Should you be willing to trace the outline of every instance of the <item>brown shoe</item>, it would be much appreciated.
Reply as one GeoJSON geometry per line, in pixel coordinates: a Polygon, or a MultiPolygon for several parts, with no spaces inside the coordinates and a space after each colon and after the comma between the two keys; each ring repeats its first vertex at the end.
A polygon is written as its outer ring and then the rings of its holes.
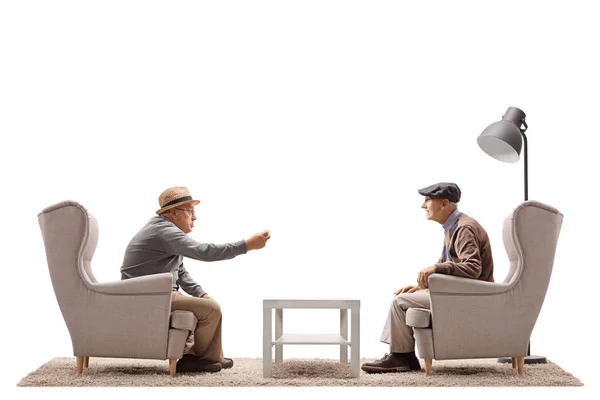
{"type": "Polygon", "coordinates": [[[413,370],[420,370],[420,364],[414,353],[404,353],[400,355],[396,353],[387,354],[382,358],[376,361],[370,363],[366,363],[361,366],[362,370],[368,373],[378,373],[401,372],[407,372],[413,370]]]}

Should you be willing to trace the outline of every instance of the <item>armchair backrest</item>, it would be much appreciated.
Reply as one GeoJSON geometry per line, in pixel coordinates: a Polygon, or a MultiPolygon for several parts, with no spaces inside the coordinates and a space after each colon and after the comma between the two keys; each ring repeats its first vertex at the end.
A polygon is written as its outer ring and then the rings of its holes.
{"type": "Polygon", "coordinates": [[[65,201],[46,208],[38,215],[38,219],[44,243],[51,280],[58,303],[69,330],[76,324],[77,316],[84,312],[85,302],[81,301],[84,297],[88,287],[97,281],[91,269],[91,263],[98,241],[98,225],[94,217],[79,203],[72,201],[65,201]]]}
{"type": "Polygon", "coordinates": [[[521,299],[526,307],[520,308],[530,313],[526,318],[535,322],[540,311],[547,291],[552,272],[558,239],[562,225],[563,215],[555,208],[537,201],[526,201],[516,208],[504,221],[503,234],[504,245],[510,262],[510,268],[504,283],[514,284],[515,295],[521,299]]]}

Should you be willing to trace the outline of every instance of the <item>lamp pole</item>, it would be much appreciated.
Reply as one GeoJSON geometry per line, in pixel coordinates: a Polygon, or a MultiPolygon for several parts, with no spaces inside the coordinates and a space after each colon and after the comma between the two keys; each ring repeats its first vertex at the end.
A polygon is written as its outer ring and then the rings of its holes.
{"type": "MultiPolygon", "coordinates": [[[[524,149],[524,200],[528,202],[528,153],[527,138],[525,132],[527,129],[527,124],[523,118],[522,122],[526,129],[519,128],[523,139],[524,149]]],[[[547,359],[543,356],[531,356],[530,349],[530,342],[528,342],[527,356],[526,356],[524,361],[526,364],[530,364],[547,363],[547,359]]]]}
{"type": "Polygon", "coordinates": [[[523,139],[524,147],[524,200],[528,202],[528,155],[527,138],[525,134],[525,132],[527,129],[527,125],[523,119],[522,123],[525,125],[525,129],[523,129],[519,128],[523,139]]]}
{"type": "MultiPolygon", "coordinates": [[[[506,162],[518,162],[522,147],[524,147],[524,201],[528,201],[528,145],[525,133],[528,127],[525,119],[526,115],[523,111],[515,107],[509,107],[503,116],[501,121],[496,122],[488,126],[478,138],[478,144],[487,154],[498,160],[506,162]]],[[[524,361],[526,364],[547,363],[546,357],[541,356],[530,356],[530,343],[529,341],[527,351],[527,355],[524,361]]],[[[502,357],[497,360],[503,363],[512,361],[510,357],[502,357]]]]}
{"type": "MultiPolygon", "coordinates": [[[[525,133],[527,126],[524,120],[522,121],[525,125],[525,129],[520,129],[523,140],[524,146],[524,200],[528,202],[528,155],[527,138],[525,133]]],[[[530,355],[530,340],[528,343],[527,357],[531,356],[530,355]]],[[[541,362],[545,363],[545,359],[541,362]]]]}

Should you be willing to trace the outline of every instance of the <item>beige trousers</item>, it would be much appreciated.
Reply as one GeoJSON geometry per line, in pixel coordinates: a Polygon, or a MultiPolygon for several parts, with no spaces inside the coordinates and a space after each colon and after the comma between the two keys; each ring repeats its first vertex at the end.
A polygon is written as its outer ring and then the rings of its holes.
{"type": "Polygon", "coordinates": [[[424,308],[428,309],[431,307],[430,302],[429,290],[425,289],[411,293],[406,293],[395,296],[391,303],[388,315],[381,337],[380,341],[390,345],[390,351],[396,353],[406,353],[414,351],[415,343],[413,332],[413,328],[406,325],[406,310],[409,308],[424,308]]]}
{"type": "Polygon", "coordinates": [[[222,317],[220,305],[214,300],[196,297],[187,296],[175,290],[172,294],[171,306],[172,310],[184,310],[193,312],[198,321],[193,337],[194,341],[193,346],[189,352],[203,360],[214,362],[223,362],[223,355],[221,337],[222,317]]]}

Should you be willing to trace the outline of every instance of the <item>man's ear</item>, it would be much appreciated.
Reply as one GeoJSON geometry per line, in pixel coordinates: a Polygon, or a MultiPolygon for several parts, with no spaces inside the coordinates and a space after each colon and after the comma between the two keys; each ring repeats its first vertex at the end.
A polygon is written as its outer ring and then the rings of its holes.
{"type": "Polygon", "coordinates": [[[173,214],[171,210],[169,210],[165,211],[165,212],[160,215],[162,215],[166,218],[170,220],[174,219],[173,218],[173,214]]]}
{"type": "Polygon", "coordinates": [[[448,207],[450,203],[448,199],[443,199],[442,206],[444,208],[448,207]]]}

